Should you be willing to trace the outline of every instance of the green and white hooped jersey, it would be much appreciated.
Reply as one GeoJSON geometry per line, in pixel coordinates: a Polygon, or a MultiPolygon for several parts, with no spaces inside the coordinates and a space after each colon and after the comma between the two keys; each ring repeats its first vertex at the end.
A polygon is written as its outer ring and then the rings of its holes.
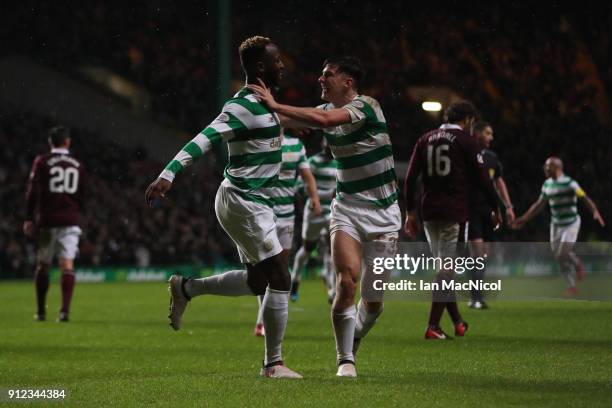
{"type": "MultiPolygon", "coordinates": [[[[337,163],[337,200],[351,200],[371,204],[384,209],[398,200],[398,190],[391,143],[384,116],[378,101],[368,96],[358,95],[348,104],[342,107],[348,111],[351,117],[351,123],[322,130],[330,146],[337,163]]],[[[317,107],[326,110],[330,110],[336,108],[330,103],[317,107]]]]}
{"type": "Polygon", "coordinates": [[[276,216],[280,218],[289,218],[295,216],[294,200],[297,188],[297,183],[299,174],[298,170],[310,168],[306,156],[306,152],[303,144],[298,138],[291,136],[285,129],[281,144],[282,156],[282,160],[281,167],[277,182],[270,192],[273,203],[273,209],[276,216]]]}
{"type": "Polygon", "coordinates": [[[252,91],[243,88],[225,103],[221,114],[201,132],[186,144],[162,172],[159,177],[172,182],[176,174],[211,149],[212,145],[223,141],[227,142],[229,158],[224,174],[225,179],[246,199],[263,203],[272,207],[270,197],[271,189],[277,181],[282,159],[281,149],[280,124],[278,117],[254,98],[252,91]]]}
{"type": "MultiPolygon", "coordinates": [[[[308,160],[309,164],[317,185],[317,190],[320,200],[322,214],[327,214],[331,212],[331,203],[335,193],[336,187],[336,181],[337,165],[335,160],[326,157],[324,153],[320,152],[312,156],[308,160]]],[[[311,205],[310,198],[308,198],[306,205],[309,209],[311,205]]]]}
{"type": "Polygon", "coordinates": [[[578,218],[577,203],[577,197],[585,197],[585,193],[576,181],[565,175],[561,175],[558,179],[548,178],[544,183],[541,192],[541,196],[548,201],[551,214],[551,224],[560,226],[572,224],[578,218]]]}

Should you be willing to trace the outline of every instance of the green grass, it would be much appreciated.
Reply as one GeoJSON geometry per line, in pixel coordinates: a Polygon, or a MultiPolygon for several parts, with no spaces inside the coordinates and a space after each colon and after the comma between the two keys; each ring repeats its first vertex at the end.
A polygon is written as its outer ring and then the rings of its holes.
{"type": "Polygon", "coordinates": [[[320,282],[311,281],[304,284],[300,302],[291,304],[284,356],[288,365],[306,377],[300,381],[260,379],[258,373],[263,353],[263,341],[251,335],[257,304],[254,298],[199,297],[194,300],[186,313],[183,330],[174,333],[167,324],[167,291],[163,283],[81,284],[76,287],[71,323],[60,324],[53,321],[59,305],[59,287],[53,284],[49,297],[49,322],[36,322],[31,319],[34,309],[34,289],[30,283],[0,283],[0,388],[65,388],[71,393],[66,401],[52,406],[315,406],[415,406],[472,407],[491,406],[610,407],[612,400],[612,302],[495,302],[488,311],[464,310],[464,316],[471,326],[467,338],[450,341],[424,341],[422,337],[429,307],[423,302],[389,302],[378,324],[363,343],[359,355],[357,379],[335,379],[335,350],[328,307],[320,282]]]}

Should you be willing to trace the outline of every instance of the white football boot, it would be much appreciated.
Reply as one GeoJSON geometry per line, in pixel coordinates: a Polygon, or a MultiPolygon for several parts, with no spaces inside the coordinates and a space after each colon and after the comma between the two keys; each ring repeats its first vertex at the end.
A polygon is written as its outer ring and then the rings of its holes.
{"type": "Polygon", "coordinates": [[[356,368],[354,364],[349,363],[345,363],[338,366],[338,370],[336,375],[339,377],[348,377],[353,378],[357,377],[356,368]]]}
{"type": "Polygon", "coordinates": [[[277,365],[269,367],[263,367],[260,372],[260,376],[268,378],[277,378],[298,379],[303,379],[302,375],[298,374],[287,367],[283,365],[277,365]]]}
{"type": "Polygon", "coordinates": [[[181,326],[181,322],[182,316],[190,300],[191,300],[184,291],[184,282],[187,280],[180,275],[172,275],[168,281],[168,289],[170,296],[170,301],[169,314],[170,324],[174,330],[179,330],[181,326]]]}

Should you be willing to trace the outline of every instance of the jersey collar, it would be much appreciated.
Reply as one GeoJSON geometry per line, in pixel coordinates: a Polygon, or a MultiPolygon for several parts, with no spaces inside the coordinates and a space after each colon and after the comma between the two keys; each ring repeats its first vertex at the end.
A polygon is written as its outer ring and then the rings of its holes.
{"type": "Polygon", "coordinates": [[[440,126],[440,129],[453,129],[462,130],[462,128],[458,125],[454,124],[446,123],[440,126]]]}
{"type": "Polygon", "coordinates": [[[51,153],[64,154],[69,154],[69,150],[64,148],[52,148],[51,151],[51,153]]]}

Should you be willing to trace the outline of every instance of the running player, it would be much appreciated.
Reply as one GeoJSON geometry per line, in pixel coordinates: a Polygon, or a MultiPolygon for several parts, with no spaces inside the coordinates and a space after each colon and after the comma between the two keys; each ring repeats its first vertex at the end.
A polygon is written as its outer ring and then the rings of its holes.
{"type": "MultiPolygon", "coordinates": [[[[476,108],[466,100],[451,104],[445,111],[445,123],[437,129],[432,130],[419,138],[413,150],[404,186],[406,209],[405,231],[410,238],[416,238],[419,227],[416,212],[417,178],[422,175],[424,189],[421,201],[422,215],[425,231],[433,256],[442,258],[454,256],[461,231],[468,218],[469,208],[469,192],[472,187],[482,189],[489,206],[495,210],[496,223],[501,222],[497,205],[497,197],[491,182],[484,169],[479,147],[470,132],[477,115],[476,108]]],[[[455,336],[464,336],[468,326],[460,314],[454,291],[450,290],[434,290],[428,325],[425,335],[425,339],[446,339],[451,338],[440,328],[440,322],[443,312],[447,309],[455,328],[455,336]]],[[[436,275],[436,283],[453,280],[454,271],[442,268],[436,275]]]]}
{"type": "Polygon", "coordinates": [[[322,151],[309,158],[310,167],[316,181],[317,190],[321,204],[321,214],[317,215],[311,210],[309,200],[304,208],[302,227],[302,245],[296,253],[292,270],[291,300],[297,301],[299,294],[299,288],[301,272],[311,254],[317,247],[320,240],[325,244],[320,247],[323,257],[323,263],[324,267],[322,276],[325,281],[328,293],[328,300],[332,303],[335,296],[335,273],[333,269],[331,258],[331,248],[329,244],[329,228],[331,209],[331,204],[336,192],[336,163],[333,158],[330,146],[324,137],[321,142],[322,151]]]}
{"type": "Polygon", "coordinates": [[[563,173],[563,162],[557,157],[549,157],[544,163],[544,172],[547,178],[542,187],[540,197],[523,215],[515,220],[513,227],[517,229],[521,228],[546,206],[547,201],[551,211],[550,238],[551,247],[567,285],[566,294],[572,296],[577,294],[576,280],[581,280],[584,276],[584,268],[582,262],[573,251],[574,244],[577,240],[581,223],[581,219],[577,210],[577,198],[583,200],[593,215],[593,219],[603,227],[605,223],[596,205],[586,194],[577,182],[563,173]]]}
{"type": "MultiPolygon", "coordinates": [[[[171,294],[170,323],[175,330],[180,329],[182,316],[189,301],[195,296],[204,295],[240,296],[247,295],[265,295],[262,306],[264,327],[266,332],[264,365],[260,373],[263,377],[282,378],[302,378],[299,374],[284,366],[281,351],[281,347],[287,323],[290,276],[276,230],[275,218],[272,208],[271,190],[277,182],[282,160],[280,123],[277,116],[257,100],[246,86],[225,103],[221,114],[181,150],[147,189],[145,199],[152,206],[168,192],[177,173],[210,150],[214,143],[228,142],[229,161],[224,173],[225,178],[218,190],[215,201],[215,211],[219,222],[237,246],[241,262],[246,265],[246,270],[237,270],[201,279],[184,278],[174,274],[169,281],[169,289],[171,294]]],[[[257,36],[246,39],[239,47],[240,60],[248,84],[259,80],[272,86],[276,85],[284,68],[278,47],[268,38],[257,36]]]]}
{"type": "MultiPolygon", "coordinates": [[[[282,162],[277,185],[271,190],[271,197],[273,201],[273,210],[276,217],[276,228],[278,237],[283,250],[281,254],[284,258],[284,263],[288,261],[293,242],[295,218],[295,205],[294,205],[298,175],[302,178],[309,198],[310,211],[317,215],[321,215],[321,209],[316,182],[307,159],[304,146],[298,137],[293,137],[291,129],[284,129],[282,141],[282,162]]],[[[263,309],[261,305],[264,296],[258,296],[259,307],[254,335],[260,337],[265,335],[263,323],[263,309]]]]}
{"type": "Polygon", "coordinates": [[[63,127],[55,127],[50,130],[48,140],[51,149],[50,153],[37,156],[33,163],[26,194],[26,219],[23,225],[23,231],[26,236],[37,240],[37,246],[35,280],[37,307],[36,319],[43,322],[46,318],[46,297],[49,286],[49,268],[57,255],[61,276],[62,305],[59,314],[58,322],[69,322],[70,305],[75,284],[74,260],[78,252],[79,238],[81,234],[80,215],[83,205],[85,175],[82,163],[72,156],[69,151],[71,143],[70,129],[63,127]]]}
{"type": "MultiPolygon", "coordinates": [[[[364,74],[360,61],[352,56],[326,59],[319,81],[322,89],[322,99],[329,102],[314,108],[300,108],[277,103],[265,84],[249,85],[264,103],[289,123],[296,121],[311,127],[322,128],[337,163],[337,193],[331,205],[330,230],[333,260],[337,275],[337,292],[332,307],[332,321],[335,333],[338,369],[337,377],[356,377],[355,354],[360,342],[374,325],[383,310],[382,293],[372,293],[373,261],[375,256],[394,256],[401,222],[401,214],[397,203],[398,193],[391,142],[387,130],[386,121],[379,103],[374,98],[359,94],[358,89],[364,74]],[[355,306],[356,285],[361,272],[363,260],[366,268],[361,277],[361,298],[357,309],[355,306]]],[[[377,279],[384,279],[388,276],[378,276],[377,279]]]]}
{"type": "MultiPolygon", "coordinates": [[[[496,240],[491,214],[493,210],[489,205],[483,193],[479,189],[475,189],[471,195],[469,223],[467,228],[471,254],[473,258],[484,257],[487,252],[486,242],[492,242],[496,240]]],[[[493,128],[488,122],[479,122],[474,125],[473,132],[480,146],[485,170],[493,182],[495,188],[506,210],[506,216],[508,224],[514,223],[515,215],[506,184],[503,178],[502,166],[496,153],[489,149],[493,138],[493,128]]],[[[480,290],[472,289],[468,307],[476,309],[487,309],[488,307],[480,290]]],[[[473,269],[471,278],[476,281],[484,279],[486,269],[473,269]]]]}

